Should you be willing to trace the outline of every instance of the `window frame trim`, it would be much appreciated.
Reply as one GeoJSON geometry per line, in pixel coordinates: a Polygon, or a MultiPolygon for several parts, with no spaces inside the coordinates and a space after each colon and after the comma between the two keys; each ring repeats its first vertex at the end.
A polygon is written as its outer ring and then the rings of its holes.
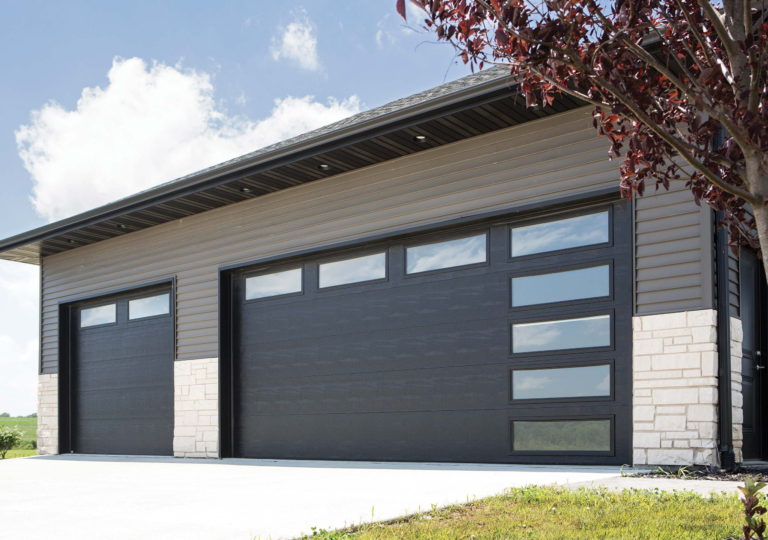
{"type": "Polygon", "coordinates": [[[243,298],[242,302],[247,303],[262,302],[304,295],[306,290],[305,277],[306,279],[305,262],[299,262],[290,265],[273,267],[244,273],[242,275],[243,298]],[[300,282],[301,286],[299,291],[251,299],[247,299],[247,280],[251,278],[291,271],[298,269],[302,272],[300,282]]]}
{"type": "Polygon", "coordinates": [[[127,323],[132,323],[140,321],[150,320],[173,316],[172,315],[173,309],[172,301],[173,297],[172,292],[170,289],[166,291],[155,291],[150,293],[146,293],[131,297],[131,296],[125,298],[126,302],[127,319],[127,323]],[[149,316],[136,318],[131,318],[131,311],[130,302],[134,300],[140,300],[145,298],[149,298],[166,295],[168,296],[168,312],[163,314],[149,316]]]}
{"type": "Polygon", "coordinates": [[[592,250],[610,248],[614,247],[614,215],[613,204],[605,206],[586,208],[580,210],[564,212],[560,214],[552,214],[512,223],[507,226],[507,261],[511,263],[527,261],[532,259],[577,253],[592,250]],[[535,253],[526,255],[512,256],[512,233],[514,229],[575,218],[584,216],[600,214],[608,212],[608,241],[596,244],[591,244],[570,248],[535,253]]]}
{"type": "Polygon", "coordinates": [[[615,308],[609,308],[592,310],[585,312],[573,312],[549,315],[545,314],[540,314],[533,317],[527,317],[508,321],[508,328],[509,336],[508,340],[509,354],[509,359],[516,359],[526,357],[539,357],[543,356],[572,354],[591,353],[614,351],[616,347],[615,332],[616,319],[615,308]],[[553,322],[578,319],[584,319],[608,315],[609,319],[609,334],[610,344],[606,346],[562,349],[539,351],[514,352],[513,333],[513,325],[543,322],[553,322]]]}
{"type": "Polygon", "coordinates": [[[595,415],[567,415],[552,417],[530,416],[512,416],[508,417],[509,456],[522,456],[526,455],[535,456],[588,456],[615,457],[616,447],[616,437],[615,414],[597,414],[595,415]],[[609,432],[610,450],[604,451],[570,450],[514,450],[514,422],[547,422],[570,421],[589,421],[591,420],[608,420],[610,427],[609,432]]]}
{"type": "Polygon", "coordinates": [[[422,236],[402,243],[403,267],[403,278],[406,279],[418,277],[427,276],[449,272],[490,266],[491,243],[491,226],[486,226],[482,228],[473,230],[443,231],[433,234],[431,238],[422,236]],[[414,248],[448,242],[454,240],[466,239],[476,237],[481,235],[485,235],[485,260],[481,262],[452,266],[442,268],[410,273],[408,271],[408,250],[414,248]]]}
{"type": "Polygon", "coordinates": [[[316,291],[318,293],[355,287],[389,282],[390,278],[390,251],[389,246],[380,246],[379,250],[369,248],[353,252],[348,252],[343,255],[337,255],[315,260],[317,284],[316,291]],[[355,259],[373,255],[383,254],[385,258],[384,264],[385,274],[384,278],[377,278],[330,286],[322,287],[320,283],[320,269],[321,265],[355,259]]]}
{"type": "Polygon", "coordinates": [[[508,272],[508,312],[513,313],[528,311],[536,309],[544,309],[566,307],[587,304],[597,304],[605,302],[614,302],[615,296],[614,268],[615,266],[614,257],[609,258],[584,261],[563,265],[551,265],[534,269],[520,270],[512,270],[508,272]],[[544,303],[530,304],[523,306],[513,306],[512,283],[514,278],[563,273],[568,271],[607,266],[609,267],[609,292],[608,296],[592,297],[563,301],[544,303]]]}
{"type": "Polygon", "coordinates": [[[616,377],[615,368],[616,359],[612,357],[604,360],[584,359],[569,362],[562,359],[557,363],[542,365],[531,365],[519,366],[511,365],[508,367],[509,375],[509,405],[512,406],[533,404],[556,403],[612,402],[616,401],[615,381],[616,377]],[[609,366],[610,374],[610,394],[607,396],[590,396],[543,398],[514,399],[513,391],[514,375],[514,371],[538,371],[550,369],[557,369],[587,367],[605,366],[609,366]]]}

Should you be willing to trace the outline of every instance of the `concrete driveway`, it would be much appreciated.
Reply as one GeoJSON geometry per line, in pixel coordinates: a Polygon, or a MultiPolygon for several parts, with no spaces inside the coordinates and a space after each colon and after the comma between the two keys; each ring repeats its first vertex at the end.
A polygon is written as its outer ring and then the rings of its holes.
{"type": "Polygon", "coordinates": [[[76,540],[100,539],[125,540],[239,540],[293,538],[309,532],[312,526],[331,529],[365,521],[389,519],[409,513],[499,493],[506,488],[535,484],[597,482],[619,475],[619,468],[581,467],[363,463],[244,460],[201,461],[160,458],[53,456],[14,459],[0,462],[0,520],[5,538],[76,540]]]}

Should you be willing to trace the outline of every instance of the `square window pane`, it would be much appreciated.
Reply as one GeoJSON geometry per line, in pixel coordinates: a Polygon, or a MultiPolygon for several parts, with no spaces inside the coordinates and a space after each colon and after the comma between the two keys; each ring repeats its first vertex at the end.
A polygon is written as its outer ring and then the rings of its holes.
{"type": "Polygon", "coordinates": [[[582,452],[586,451],[609,452],[611,448],[611,421],[606,419],[596,420],[531,421],[513,421],[512,447],[513,451],[543,451],[582,452]]]}
{"type": "Polygon", "coordinates": [[[608,265],[596,267],[529,276],[525,276],[512,278],[512,306],[517,307],[592,298],[607,297],[610,293],[610,269],[608,265]]]}
{"type": "Polygon", "coordinates": [[[322,264],[319,265],[319,284],[320,288],[324,288],[353,283],[382,279],[386,278],[386,253],[381,253],[340,261],[322,264]]]}
{"type": "Polygon", "coordinates": [[[476,236],[407,248],[406,252],[407,266],[407,273],[410,274],[486,262],[487,258],[486,249],[486,233],[476,236]]]}
{"type": "Polygon", "coordinates": [[[82,309],[80,317],[81,318],[80,327],[82,328],[106,324],[111,324],[116,322],[116,304],[110,304],[92,308],[82,309]]]}
{"type": "Polygon", "coordinates": [[[302,268],[258,276],[250,277],[246,279],[246,300],[258,299],[288,294],[297,293],[302,291],[302,268]]]}
{"type": "Polygon", "coordinates": [[[575,349],[610,346],[610,315],[605,315],[584,318],[516,324],[512,324],[512,353],[520,353],[575,349]]]}
{"type": "Polygon", "coordinates": [[[533,225],[511,228],[511,256],[515,257],[568,249],[590,245],[605,243],[609,241],[609,212],[604,212],[533,225]]]}
{"type": "Polygon", "coordinates": [[[154,296],[129,301],[129,320],[170,314],[170,293],[154,296]]]}
{"type": "Polygon", "coordinates": [[[514,370],[512,376],[512,396],[514,400],[591,397],[609,397],[611,393],[611,370],[610,365],[600,365],[565,368],[557,368],[522,370],[514,370]]]}

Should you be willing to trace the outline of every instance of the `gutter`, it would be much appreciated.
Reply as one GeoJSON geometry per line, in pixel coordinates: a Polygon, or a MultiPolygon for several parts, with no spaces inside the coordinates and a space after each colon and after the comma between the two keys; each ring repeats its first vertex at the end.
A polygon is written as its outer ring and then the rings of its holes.
{"type": "Polygon", "coordinates": [[[731,375],[731,357],[730,312],[728,278],[729,272],[727,248],[729,248],[727,230],[719,225],[725,216],[723,212],[718,211],[715,216],[716,236],[716,273],[717,277],[716,298],[717,320],[718,380],[718,416],[719,444],[718,448],[721,468],[732,471],[736,466],[733,438],[731,375]]]}
{"type": "MultiPolygon", "coordinates": [[[[377,130],[381,134],[400,128],[394,124],[406,123],[421,115],[428,115],[447,107],[478,98],[491,93],[513,94],[516,81],[511,75],[495,79],[408,107],[307,139],[257,156],[221,166],[185,177],[80,214],[0,241],[0,253],[121,216],[127,213],[149,207],[234,180],[245,175],[245,170],[258,166],[265,170],[279,165],[281,161],[289,162],[298,159],[297,154],[315,155],[329,150],[328,146],[341,146],[353,143],[349,139],[371,138],[377,130]]],[[[465,108],[479,104],[472,101],[465,108]]],[[[247,174],[254,174],[259,171],[248,170],[247,174]]],[[[487,100],[499,99],[500,95],[487,100]]]]}

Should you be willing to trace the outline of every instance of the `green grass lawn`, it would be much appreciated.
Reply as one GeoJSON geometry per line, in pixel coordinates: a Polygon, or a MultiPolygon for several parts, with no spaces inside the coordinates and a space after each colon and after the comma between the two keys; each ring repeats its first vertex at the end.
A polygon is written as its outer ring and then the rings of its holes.
{"type": "Polygon", "coordinates": [[[554,487],[536,488],[514,489],[505,494],[471,503],[422,513],[389,523],[365,525],[357,529],[329,532],[319,530],[306,537],[321,540],[353,539],[360,540],[399,539],[403,540],[506,539],[550,540],[554,538],[573,540],[623,539],[642,540],[722,540],[730,536],[738,537],[743,517],[741,504],[734,495],[718,495],[708,499],[689,493],[666,493],[636,490],[617,492],[596,489],[572,491],[554,487]]]}
{"type": "Polygon", "coordinates": [[[0,428],[17,426],[23,433],[23,437],[21,443],[15,448],[8,452],[6,459],[13,457],[23,457],[31,455],[36,455],[37,431],[37,418],[17,417],[0,417],[0,428]]]}
{"type": "Polygon", "coordinates": [[[37,450],[33,449],[10,449],[6,455],[6,459],[25,457],[37,455],[37,450]]]}

